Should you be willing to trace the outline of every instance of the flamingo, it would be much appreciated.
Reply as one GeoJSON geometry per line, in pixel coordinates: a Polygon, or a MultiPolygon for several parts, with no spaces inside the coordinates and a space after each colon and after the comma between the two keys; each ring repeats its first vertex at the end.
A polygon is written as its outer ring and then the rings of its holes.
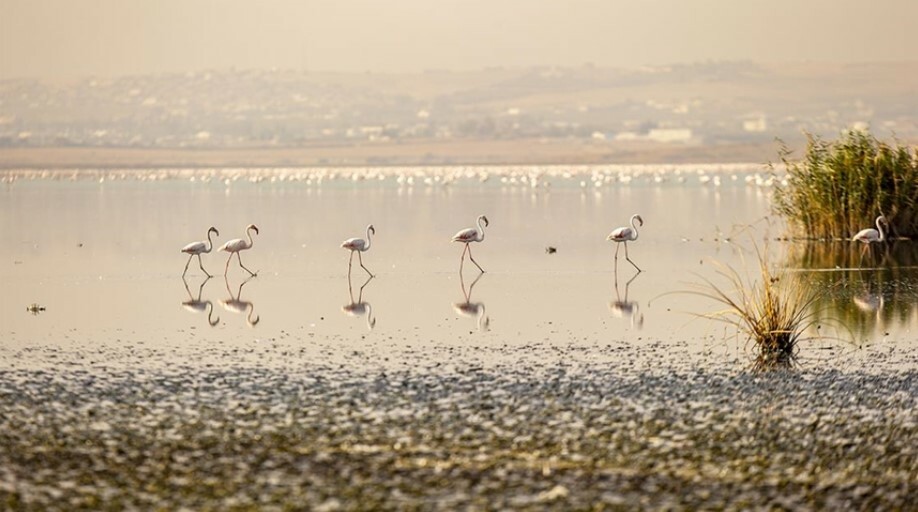
{"type": "Polygon", "coordinates": [[[363,301],[362,296],[364,289],[374,277],[370,275],[359,290],[359,295],[357,301],[353,300],[352,285],[349,273],[348,282],[350,303],[341,307],[342,311],[349,316],[366,316],[367,330],[371,330],[375,327],[376,319],[372,311],[372,306],[367,302],[363,301]]]}
{"type": "Polygon", "coordinates": [[[375,235],[375,227],[371,224],[366,227],[366,240],[359,238],[351,238],[344,241],[340,247],[350,250],[349,268],[348,275],[351,276],[352,261],[354,252],[357,252],[360,264],[361,267],[368,273],[370,277],[376,277],[363,265],[361,253],[369,250],[371,243],[370,234],[375,235]]]}
{"type": "Polygon", "coordinates": [[[881,221],[888,224],[884,216],[882,214],[876,218],[875,222],[877,229],[869,228],[864,229],[855,234],[851,241],[859,241],[863,243],[868,244],[875,242],[881,242],[885,241],[885,234],[881,225],[881,221]]]}
{"type": "Polygon", "coordinates": [[[191,292],[187,282],[183,277],[183,281],[189,297],[189,301],[182,301],[182,307],[191,312],[196,313],[207,312],[208,318],[208,322],[211,327],[216,326],[220,321],[219,317],[212,319],[213,309],[213,304],[210,300],[202,301],[201,298],[203,288],[211,277],[207,277],[201,284],[199,288],[199,292],[197,298],[194,297],[191,292]]]}
{"type": "Polygon", "coordinates": [[[218,236],[220,236],[218,230],[212,226],[207,230],[207,242],[201,241],[194,242],[182,247],[181,252],[186,253],[190,255],[185,267],[182,277],[184,278],[191,260],[194,256],[198,257],[200,269],[209,277],[214,277],[206,271],[203,266],[200,255],[204,253],[210,253],[213,247],[211,237],[211,233],[214,233],[218,236]]]}
{"type": "Polygon", "coordinates": [[[484,274],[479,274],[477,278],[473,281],[469,287],[468,292],[466,292],[464,280],[460,272],[460,280],[461,290],[463,294],[464,302],[453,303],[453,308],[456,313],[460,315],[477,319],[477,329],[480,331],[488,331],[490,319],[486,315],[485,306],[483,302],[471,302],[471,296],[474,287],[484,274]]]}
{"type": "Polygon", "coordinates": [[[477,228],[467,228],[458,232],[452,237],[451,241],[464,243],[465,245],[460,261],[460,274],[461,274],[464,262],[466,251],[471,261],[479,268],[480,272],[485,272],[472,256],[469,244],[472,242],[482,242],[484,239],[484,230],[482,224],[483,221],[485,227],[489,225],[489,221],[485,215],[480,215],[477,219],[477,228]]]}
{"type": "MultiPolygon", "coordinates": [[[[634,221],[637,221],[643,227],[643,220],[639,214],[633,214],[630,220],[631,227],[619,227],[614,230],[608,235],[607,240],[613,241],[617,243],[624,243],[625,249],[626,260],[630,263],[640,272],[643,271],[628,257],[627,242],[630,241],[636,241],[638,238],[638,231],[634,221]]],[[[615,254],[616,266],[619,247],[617,244],[615,254]]]]}
{"type": "Polygon", "coordinates": [[[228,272],[228,267],[234,253],[236,255],[241,267],[248,272],[251,276],[255,276],[256,274],[244,266],[241,260],[240,252],[251,248],[253,245],[252,235],[249,231],[254,230],[256,234],[259,234],[259,229],[255,224],[251,224],[246,227],[245,231],[248,238],[248,242],[242,239],[235,239],[227,241],[219,250],[229,252],[230,254],[226,264],[224,276],[226,276],[228,272]]]}

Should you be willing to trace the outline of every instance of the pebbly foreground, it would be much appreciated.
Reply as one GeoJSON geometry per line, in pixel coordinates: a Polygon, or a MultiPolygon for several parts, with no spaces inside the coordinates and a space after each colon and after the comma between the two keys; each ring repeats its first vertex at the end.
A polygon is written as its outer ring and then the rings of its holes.
{"type": "Polygon", "coordinates": [[[4,357],[0,372],[0,509],[270,510],[469,509],[748,509],[763,508],[888,510],[912,508],[918,499],[918,372],[913,364],[865,369],[813,362],[793,371],[750,373],[742,362],[646,346],[583,348],[530,345],[522,347],[463,347],[435,357],[436,348],[392,354],[383,365],[379,354],[355,352],[339,362],[318,362],[314,356],[282,352],[284,364],[262,364],[227,353],[208,355],[207,362],[174,360],[167,364],[144,364],[155,357],[134,349],[111,361],[88,364],[80,354],[56,354],[51,364],[20,365],[22,355],[4,357]]]}

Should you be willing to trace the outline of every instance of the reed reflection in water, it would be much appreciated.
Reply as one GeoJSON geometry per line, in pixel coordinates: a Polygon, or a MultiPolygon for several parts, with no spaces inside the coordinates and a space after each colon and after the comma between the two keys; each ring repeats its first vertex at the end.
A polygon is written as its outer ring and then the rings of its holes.
{"type": "Polygon", "coordinates": [[[906,240],[864,246],[848,242],[816,242],[792,245],[788,253],[788,267],[799,269],[795,277],[808,286],[815,286],[823,291],[816,303],[820,317],[838,320],[860,338],[876,335],[883,336],[892,328],[906,327],[910,324],[918,325],[918,244],[906,240]]]}

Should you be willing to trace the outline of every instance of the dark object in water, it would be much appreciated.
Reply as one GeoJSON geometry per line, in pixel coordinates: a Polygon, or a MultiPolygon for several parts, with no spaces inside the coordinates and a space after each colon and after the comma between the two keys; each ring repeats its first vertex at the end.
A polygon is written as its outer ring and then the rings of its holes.
{"type": "Polygon", "coordinates": [[[28,306],[27,306],[26,310],[34,315],[36,315],[46,310],[45,306],[41,306],[36,303],[33,303],[28,306]]]}
{"type": "Polygon", "coordinates": [[[557,252],[557,248],[552,246],[548,246],[545,248],[545,252],[548,254],[553,254],[557,252]]]}

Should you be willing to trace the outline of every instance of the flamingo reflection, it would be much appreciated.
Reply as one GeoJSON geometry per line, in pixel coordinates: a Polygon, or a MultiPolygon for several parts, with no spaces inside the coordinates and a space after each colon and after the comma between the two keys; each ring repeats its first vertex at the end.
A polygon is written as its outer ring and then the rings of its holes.
{"type": "Polygon", "coordinates": [[[619,318],[628,319],[632,328],[637,325],[638,330],[643,326],[644,316],[639,310],[639,303],[628,299],[629,289],[630,285],[641,273],[640,271],[627,281],[624,288],[624,299],[620,296],[616,269],[614,276],[614,284],[616,296],[615,300],[609,302],[609,308],[615,317],[619,318]]]}
{"type": "Polygon", "coordinates": [[[485,274],[481,272],[466,290],[463,276],[460,272],[460,281],[461,289],[465,302],[453,303],[453,308],[456,313],[463,316],[477,319],[477,330],[486,332],[489,328],[489,318],[486,314],[484,302],[471,302],[471,296],[474,287],[485,274]]]}
{"type": "Polygon", "coordinates": [[[207,312],[208,324],[212,327],[217,325],[220,321],[219,317],[213,320],[213,304],[210,300],[202,301],[201,298],[203,289],[205,285],[211,278],[211,276],[206,277],[202,282],[199,288],[197,298],[193,296],[187,281],[183,275],[183,280],[186,291],[190,300],[182,302],[182,306],[187,310],[194,313],[198,313],[207,312]]]}
{"type": "Polygon", "coordinates": [[[243,286],[255,277],[254,274],[240,283],[237,293],[234,296],[231,290],[228,279],[225,278],[226,289],[230,296],[228,299],[219,300],[221,305],[226,311],[239,314],[246,314],[246,321],[249,326],[255,326],[260,321],[260,317],[254,314],[254,304],[250,301],[245,301],[241,300],[241,293],[243,286]]]}
{"type": "Polygon", "coordinates": [[[362,297],[365,287],[375,278],[371,274],[360,287],[357,300],[354,300],[350,272],[348,275],[348,287],[350,303],[343,306],[341,309],[346,315],[354,317],[365,316],[368,330],[372,330],[375,327],[376,319],[372,311],[372,306],[367,302],[363,301],[362,297]]]}
{"type": "Polygon", "coordinates": [[[852,300],[857,308],[862,312],[866,314],[875,314],[876,325],[882,325],[882,311],[885,305],[883,294],[880,292],[876,292],[873,283],[867,283],[864,287],[863,292],[857,295],[853,296],[852,300]]]}

